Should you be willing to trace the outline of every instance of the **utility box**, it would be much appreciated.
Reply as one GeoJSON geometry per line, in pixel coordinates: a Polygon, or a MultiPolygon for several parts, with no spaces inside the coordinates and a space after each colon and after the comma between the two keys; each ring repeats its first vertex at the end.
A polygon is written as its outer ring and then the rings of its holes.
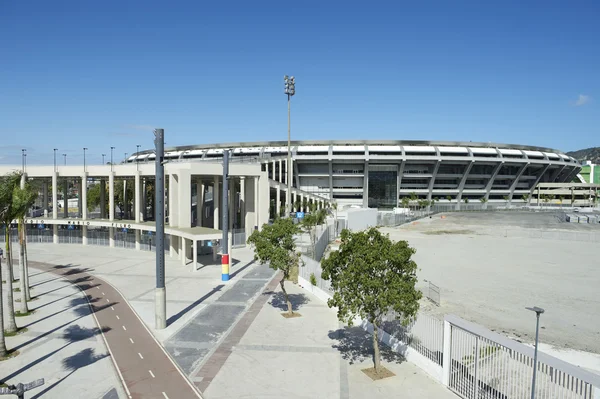
{"type": "Polygon", "coordinates": [[[377,219],[378,213],[377,209],[365,208],[358,209],[347,209],[347,221],[346,228],[354,232],[365,230],[371,227],[377,227],[377,219]]]}

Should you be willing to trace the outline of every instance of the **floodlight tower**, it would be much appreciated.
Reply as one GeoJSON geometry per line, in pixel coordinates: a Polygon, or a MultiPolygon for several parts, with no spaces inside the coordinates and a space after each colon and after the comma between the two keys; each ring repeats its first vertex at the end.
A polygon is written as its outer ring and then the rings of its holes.
{"type": "MultiPolygon", "coordinates": [[[[291,115],[290,111],[291,105],[291,98],[295,93],[295,80],[294,76],[288,77],[288,75],[284,75],[284,92],[288,98],[288,141],[287,172],[287,179],[286,183],[288,188],[286,194],[286,217],[289,217],[291,212],[291,200],[292,178],[291,155],[291,115]]],[[[279,201],[279,198],[276,200],[279,201]]]]}

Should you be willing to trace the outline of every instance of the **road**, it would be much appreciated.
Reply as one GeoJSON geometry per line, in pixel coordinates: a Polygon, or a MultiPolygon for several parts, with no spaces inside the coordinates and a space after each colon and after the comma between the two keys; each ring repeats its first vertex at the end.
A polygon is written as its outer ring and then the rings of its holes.
{"type": "Polygon", "coordinates": [[[111,355],[129,396],[134,399],[149,398],[178,399],[203,398],[180,371],[160,345],[151,334],[118,291],[105,281],[87,272],[85,268],[53,265],[30,261],[30,266],[56,274],[68,280],[79,287],[87,297],[99,327],[102,331],[111,355]]]}

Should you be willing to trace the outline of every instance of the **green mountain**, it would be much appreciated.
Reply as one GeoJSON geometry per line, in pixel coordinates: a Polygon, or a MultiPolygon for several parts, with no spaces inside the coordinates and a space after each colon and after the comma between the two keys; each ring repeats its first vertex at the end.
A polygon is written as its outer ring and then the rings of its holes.
{"type": "Polygon", "coordinates": [[[595,164],[600,164],[600,147],[594,147],[590,148],[584,149],[568,152],[565,154],[574,157],[581,162],[582,161],[588,160],[595,164]]]}

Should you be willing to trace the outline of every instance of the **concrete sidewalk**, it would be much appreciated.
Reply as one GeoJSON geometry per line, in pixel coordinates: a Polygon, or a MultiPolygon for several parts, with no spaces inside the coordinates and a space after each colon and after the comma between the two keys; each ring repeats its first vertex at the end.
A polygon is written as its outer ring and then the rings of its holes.
{"type": "MultiPolygon", "coordinates": [[[[98,327],[92,315],[87,301],[79,289],[55,275],[31,268],[30,274],[31,294],[35,300],[29,302],[29,308],[34,311],[33,315],[16,318],[18,327],[26,327],[27,331],[16,336],[6,338],[7,348],[19,350],[19,356],[0,362],[0,381],[9,384],[26,383],[41,378],[45,378],[45,385],[28,392],[26,398],[50,397],[59,398],[96,398],[115,399],[127,397],[123,389],[98,327]]],[[[20,293],[15,292],[15,299],[20,298],[20,293]]]]}
{"type": "Polygon", "coordinates": [[[456,399],[455,395],[430,377],[423,371],[382,345],[382,363],[397,376],[374,382],[360,370],[372,366],[372,337],[359,327],[348,328],[339,325],[336,314],[317,298],[293,284],[287,284],[286,289],[290,295],[295,309],[303,317],[288,319],[281,316],[286,307],[283,295],[278,289],[272,294],[244,335],[240,340],[204,393],[206,399],[229,398],[270,398],[274,397],[297,398],[391,398],[395,397],[410,398],[441,398],[456,399]]]}

